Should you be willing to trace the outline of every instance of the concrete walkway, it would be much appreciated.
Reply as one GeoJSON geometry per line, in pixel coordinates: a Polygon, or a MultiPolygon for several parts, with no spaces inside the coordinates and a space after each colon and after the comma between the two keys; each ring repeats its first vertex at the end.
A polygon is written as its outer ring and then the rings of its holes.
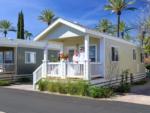
{"type": "Polygon", "coordinates": [[[28,91],[33,91],[33,87],[32,84],[19,84],[15,85],[7,86],[4,88],[16,89],[28,91]]]}
{"type": "Polygon", "coordinates": [[[107,100],[117,101],[124,102],[126,102],[133,103],[146,105],[150,105],[150,80],[148,83],[144,85],[136,86],[132,87],[131,92],[132,93],[129,93],[123,96],[117,96],[113,98],[107,100]]]}

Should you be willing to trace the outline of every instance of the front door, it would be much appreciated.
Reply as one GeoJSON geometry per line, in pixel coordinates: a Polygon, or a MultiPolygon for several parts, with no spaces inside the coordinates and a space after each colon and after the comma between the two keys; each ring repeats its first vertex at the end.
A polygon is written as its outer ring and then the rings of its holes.
{"type": "Polygon", "coordinates": [[[69,62],[73,62],[73,60],[74,50],[72,49],[70,49],[68,54],[69,58],[69,62]]]}
{"type": "Polygon", "coordinates": [[[71,46],[73,47],[67,47],[68,56],[69,62],[73,62],[73,58],[74,52],[76,48],[77,47],[71,46]]]}

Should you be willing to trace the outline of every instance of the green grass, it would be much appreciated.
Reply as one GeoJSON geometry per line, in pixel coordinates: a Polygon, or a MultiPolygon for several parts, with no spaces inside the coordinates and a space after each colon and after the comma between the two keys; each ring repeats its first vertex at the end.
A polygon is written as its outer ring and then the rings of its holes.
{"type": "Polygon", "coordinates": [[[0,80],[0,86],[9,86],[11,83],[9,81],[5,80],[0,80]]]}

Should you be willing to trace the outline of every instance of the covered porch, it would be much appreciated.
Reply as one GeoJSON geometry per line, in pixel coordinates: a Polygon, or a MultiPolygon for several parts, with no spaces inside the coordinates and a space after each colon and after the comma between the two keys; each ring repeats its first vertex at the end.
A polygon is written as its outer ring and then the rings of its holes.
{"type": "Polygon", "coordinates": [[[0,47],[0,72],[1,76],[3,74],[14,74],[15,72],[15,48],[13,47],[0,47]]]}
{"type": "MultiPolygon", "coordinates": [[[[53,62],[53,59],[49,59],[48,56],[49,58],[48,51],[49,51],[45,46],[43,63],[34,73],[34,75],[40,75],[44,76],[42,78],[50,77],[66,79],[67,78],[71,78],[87,80],[93,80],[97,79],[104,78],[104,55],[104,42],[103,38],[95,38],[87,34],[88,35],[77,37],[71,37],[59,39],[53,39],[49,41],[53,41],[62,43],[63,47],[60,51],[68,55],[67,59],[62,61],[63,60],[59,60],[55,62],[53,62]],[[74,62],[73,59],[74,52],[76,49],[79,53],[80,49],[80,48],[84,48],[84,58],[82,62],[74,62]]],[[[33,79],[38,80],[38,77],[40,78],[40,76],[37,76],[33,79]]],[[[50,55],[57,57],[56,55],[50,55]]],[[[56,58],[54,59],[58,59],[60,58],[56,58]]]]}

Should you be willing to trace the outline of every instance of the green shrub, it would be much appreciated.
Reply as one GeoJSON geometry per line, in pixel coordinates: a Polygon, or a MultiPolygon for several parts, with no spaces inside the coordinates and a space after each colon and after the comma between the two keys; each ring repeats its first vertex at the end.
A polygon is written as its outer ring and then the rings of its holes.
{"type": "Polygon", "coordinates": [[[68,93],[74,95],[79,95],[86,96],[88,94],[88,90],[89,84],[88,83],[84,81],[81,81],[71,82],[69,80],[68,85],[68,93]]]}
{"type": "Polygon", "coordinates": [[[48,80],[42,79],[37,83],[38,85],[38,87],[40,91],[46,91],[48,88],[48,84],[49,84],[48,80]]]}
{"type": "Polygon", "coordinates": [[[90,96],[96,98],[105,98],[109,97],[113,95],[113,91],[109,88],[99,87],[94,86],[90,86],[90,84],[86,81],[80,80],[74,81],[76,80],[49,80],[43,79],[38,82],[39,90],[43,91],[58,92],[64,94],[79,95],[86,96],[90,96]]]}
{"type": "Polygon", "coordinates": [[[68,94],[66,93],[73,95],[83,95],[83,96],[87,95],[87,91],[89,84],[87,82],[83,81],[78,81],[68,80],[64,81],[60,80],[41,80],[38,82],[39,88],[39,90],[44,91],[57,92],[65,94],[68,94]]]}
{"type": "Polygon", "coordinates": [[[122,93],[126,93],[130,92],[131,86],[130,84],[126,83],[125,84],[121,84],[121,85],[115,88],[114,89],[115,92],[122,93]]]}
{"type": "Polygon", "coordinates": [[[148,64],[145,66],[148,71],[150,72],[150,64],[148,64]]]}
{"type": "Polygon", "coordinates": [[[0,80],[0,86],[9,86],[11,84],[10,81],[4,80],[0,80]]]}
{"type": "Polygon", "coordinates": [[[113,94],[114,96],[114,93],[112,89],[110,88],[102,87],[93,86],[89,87],[89,96],[95,98],[107,98],[112,96],[113,94]]]}

